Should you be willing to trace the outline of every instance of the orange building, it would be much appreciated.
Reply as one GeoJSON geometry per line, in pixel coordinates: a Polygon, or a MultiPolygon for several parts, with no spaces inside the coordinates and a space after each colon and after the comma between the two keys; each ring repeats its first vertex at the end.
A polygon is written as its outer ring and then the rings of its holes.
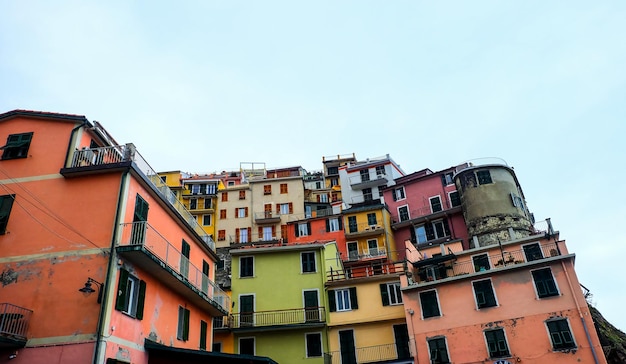
{"type": "MultiPolygon", "coordinates": [[[[182,354],[190,362],[198,362],[218,353],[211,353],[213,317],[227,314],[231,300],[214,283],[216,257],[214,243],[131,144],[119,145],[97,122],[91,123],[84,116],[16,110],[0,115],[0,139],[7,138],[1,155],[0,234],[0,363],[10,360],[15,363],[82,362],[105,363],[160,363],[175,362],[170,358],[182,354]]],[[[268,362],[266,358],[238,358],[219,354],[220,362],[268,362]]]]}

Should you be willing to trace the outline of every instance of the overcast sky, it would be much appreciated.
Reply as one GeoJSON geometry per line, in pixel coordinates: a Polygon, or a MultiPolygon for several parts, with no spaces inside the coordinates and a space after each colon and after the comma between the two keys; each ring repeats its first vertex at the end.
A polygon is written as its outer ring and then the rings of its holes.
{"type": "Polygon", "coordinates": [[[178,170],[201,173],[237,169],[240,162],[265,162],[268,168],[301,165],[308,170],[321,170],[323,156],[355,153],[359,160],[388,154],[408,173],[425,168],[440,170],[474,158],[499,157],[515,168],[529,206],[539,221],[549,217],[575,254],[579,281],[591,290],[596,307],[614,324],[626,331],[626,273],[621,269],[626,253],[626,203],[624,166],[626,126],[626,1],[448,1],[249,1],[7,1],[0,1],[0,113],[18,108],[85,115],[90,121],[99,120],[119,143],[133,142],[156,171],[178,170]]]}

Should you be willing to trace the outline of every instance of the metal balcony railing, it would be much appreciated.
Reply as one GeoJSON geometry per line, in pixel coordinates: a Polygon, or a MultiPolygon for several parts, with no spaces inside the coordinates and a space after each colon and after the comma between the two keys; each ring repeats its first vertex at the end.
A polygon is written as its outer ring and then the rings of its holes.
{"type": "Polygon", "coordinates": [[[176,210],[189,225],[202,239],[209,247],[210,249],[215,250],[215,244],[213,240],[203,229],[199,224],[196,217],[192,215],[155,171],[150,166],[147,162],[136,150],[133,144],[130,143],[123,146],[119,145],[113,146],[78,150],[73,153],[69,168],[77,168],[91,166],[96,166],[113,164],[131,161],[137,166],[138,171],[142,173],[151,183],[176,210]]]}
{"type": "Polygon", "coordinates": [[[515,250],[504,249],[495,254],[488,255],[488,260],[473,260],[475,259],[464,260],[460,262],[452,261],[430,265],[422,265],[413,276],[411,280],[413,284],[425,283],[453,277],[476,274],[494,269],[498,269],[545,259],[562,255],[557,243],[537,243],[527,245],[525,249],[515,250]]]}
{"type": "Polygon", "coordinates": [[[366,259],[376,258],[383,257],[387,256],[387,252],[385,248],[370,248],[360,253],[358,252],[349,252],[347,261],[356,261],[366,259]]]}
{"type": "Polygon", "coordinates": [[[373,224],[368,223],[348,224],[346,226],[346,234],[354,234],[367,232],[382,231],[383,227],[382,223],[378,222],[373,224]]]}
{"type": "Polygon", "coordinates": [[[399,345],[395,343],[364,347],[358,347],[353,350],[355,351],[336,351],[325,353],[325,364],[338,364],[355,362],[359,364],[364,363],[373,363],[382,362],[399,359],[409,359],[411,356],[409,348],[409,343],[408,341],[399,345]],[[345,358],[341,359],[343,355],[345,358]]]}
{"type": "Polygon", "coordinates": [[[183,279],[204,294],[206,297],[215,302],[223,309],[228,312],[230,308],[230,297],[224,292],[199,269],[194,265],[188,259],[154,228],[146,222],[122,223],[122,235],[120,241],[119,246],[141,246],[159,259],[161,263],[165,265],[183,277],[183,279]]]}
{"type": "Polygon", "coordinates": [[[315,324],[324,323],[326,320],[325,307],[311,307],[307,308],[302,308],[282,310],[262,311],[243,313],[235,313],[230,316],[230,324],[231,328],[249,328],[273,326],[315,324]]]}
{"type": "Polygon", "coordinates": [[[31,315],[34,312],[25,308],[8,303],[0,303],[0,336],[20,340],[26,340],[26,336],[31,315]]]}

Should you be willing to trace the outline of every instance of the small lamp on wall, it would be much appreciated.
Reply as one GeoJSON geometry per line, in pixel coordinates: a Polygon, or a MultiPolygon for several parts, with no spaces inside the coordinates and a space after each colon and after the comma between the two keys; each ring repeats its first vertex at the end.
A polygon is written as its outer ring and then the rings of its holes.
{"type": "Polygon", "coordinates": [[[92,288],[92,284],[95,284],[98,288],[98,293],[97,302],[100,303],[102,302],[102,283],[99,282],[90,277],[89,276],[87,280],[85,283],[84,287],[81,288],[77,291],[81,292],[87,296],[96,291],[92,288]]]}

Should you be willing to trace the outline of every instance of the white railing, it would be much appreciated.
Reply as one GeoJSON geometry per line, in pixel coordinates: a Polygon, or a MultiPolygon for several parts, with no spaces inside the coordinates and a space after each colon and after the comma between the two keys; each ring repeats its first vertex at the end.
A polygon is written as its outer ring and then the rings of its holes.
{"type": "Polygon", "coordinates": [[[190,213],[166,184],[141,155],[136,150],[132,142],[123,146],[119,145],[106,147],[94,148],[88,148],[75,151],[72,157],[70,168],[105,165],[119,163],[126,161],[132,161],[140,172],[144,175],[163,196],[178,212],[193,230],[198,234],[211,250],[215,251],[215,244],[213,240],[198,223],[197,218],[190,213]]]}
{"type": "Polygon", "coordinates": [[[125,246],[140,245],[159,259],[160,261],[180,275],[189,283],[228,312],[230,308],[230,297],[225,293],[205,274],[188,260],[185,256],[154,228],[146,222],[122,223],[122,235],[120,241],[119,246],[125,246]]]}

